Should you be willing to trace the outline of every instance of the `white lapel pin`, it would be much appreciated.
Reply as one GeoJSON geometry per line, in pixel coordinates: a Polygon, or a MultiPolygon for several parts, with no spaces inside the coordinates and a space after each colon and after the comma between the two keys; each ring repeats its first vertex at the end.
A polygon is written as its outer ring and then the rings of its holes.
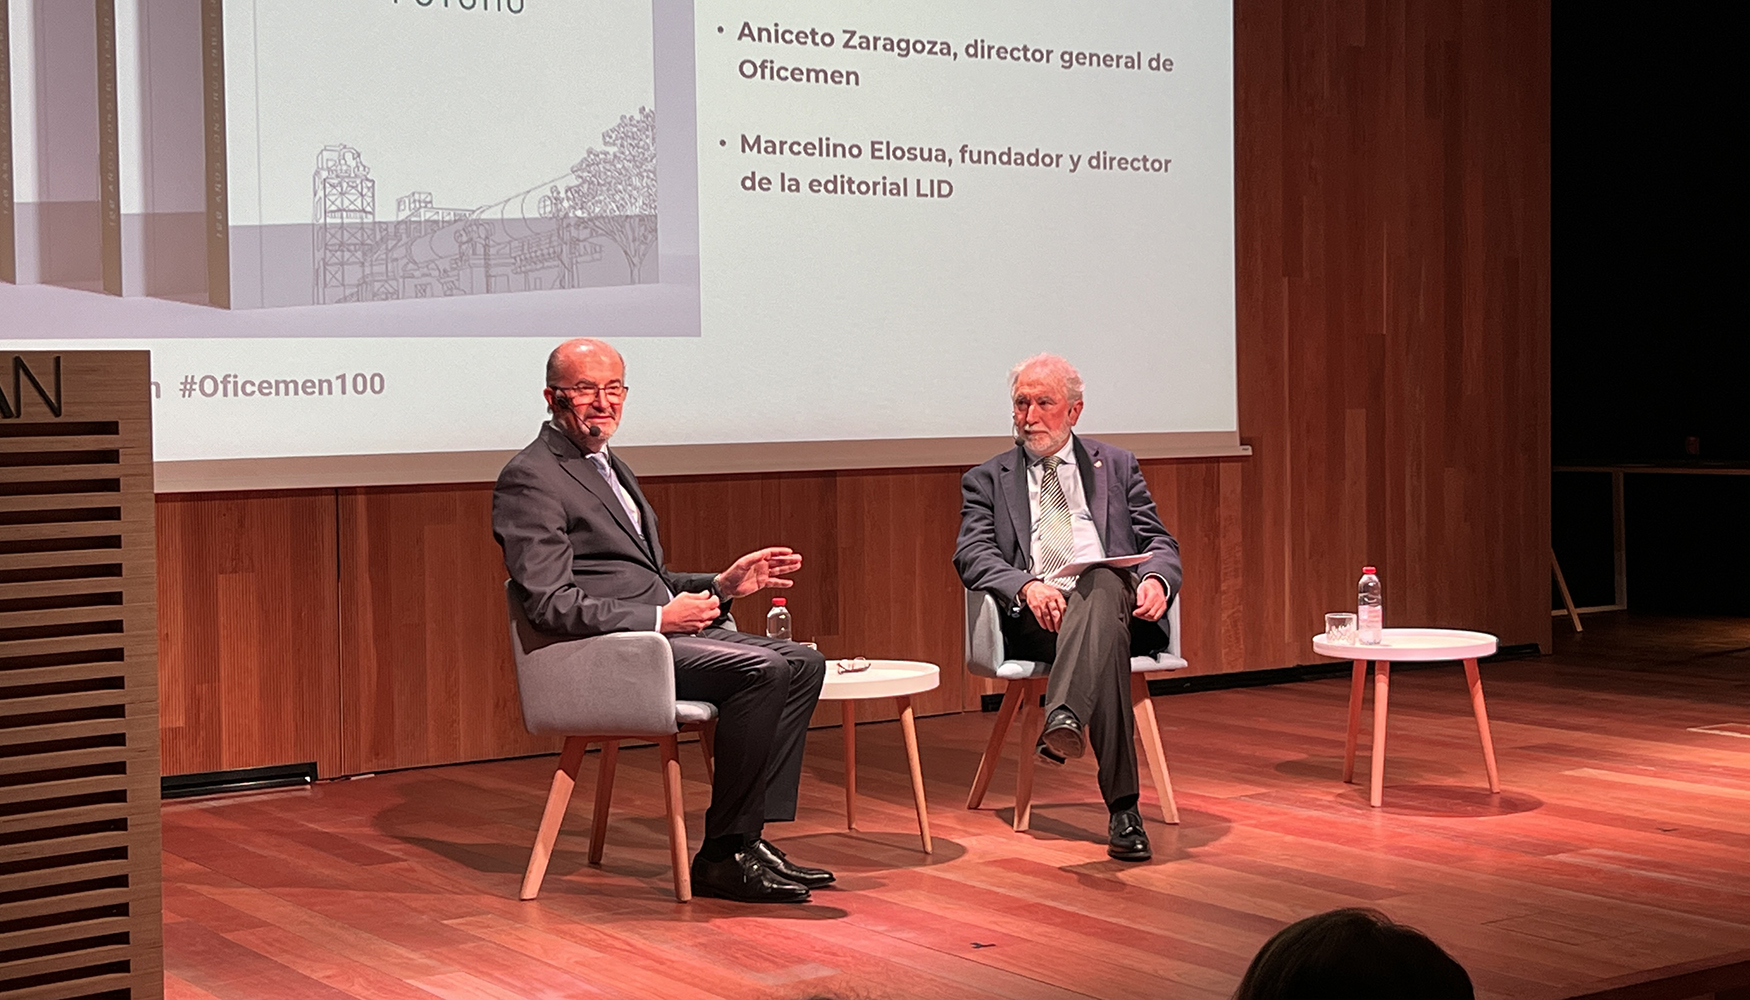
{"type": "Polygon", "coordinates": [[[1102,460],[1096,460],[1094,464],[1094,468],[1098,468],[1102,467],[1102,460]]]}

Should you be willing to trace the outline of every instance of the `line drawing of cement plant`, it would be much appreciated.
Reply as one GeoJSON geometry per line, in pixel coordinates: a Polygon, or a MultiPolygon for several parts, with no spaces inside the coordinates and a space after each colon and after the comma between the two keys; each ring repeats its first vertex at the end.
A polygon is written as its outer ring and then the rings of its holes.
{"type": "Polygon", "coordinates": [[[566,175],[526,189],[492,204],[470,209],[437,207],[431,192],[413,191],[397,198],[394,221],[377,220],[375,184],[361,150],[340,143],[321,148],[313,175],[313,303],[329,304],[648,283],[658,280],[652,252],[657,240],[657,192],[653,110],[642,107],[602,133],[602,148],[590,147],[566,175]],[[605,252],[610,245],[619,251],[618,258],[605,252]]]}

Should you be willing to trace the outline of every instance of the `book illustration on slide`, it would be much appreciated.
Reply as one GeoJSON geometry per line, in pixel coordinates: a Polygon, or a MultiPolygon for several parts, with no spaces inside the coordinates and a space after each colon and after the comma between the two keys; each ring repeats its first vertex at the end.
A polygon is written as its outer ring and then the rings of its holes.
{"type": "MultiPolygon", "coordinates": [[[[654,6],[613,0],[455,5],[319,0],[212,0],[200,17],[209,304],[229,309],[376,304],[373,315],[404,315],[387,304],[521,292],[566,292],[485,306],[460,302],[442,314],[414,305],[427,335],[475,334],[503,309],[514,309],[521,333],[557,322],[557,298],[571,298],[606,329],[693,332],[697,293],[686,291],[687,267],[663,258],[658,239],[658,39],[654,6]]],[[[697,224],[685,191],[662,196],[678,246],[697,224]]],[[[663,113],[665,129],[688,136],[691,118],[686,110],[663,113]]],[[[684,80],[691,61],[669,72],[684,80]]],[[[685,183],[690,173],[679,164],[673,173],[685,183]]]]}
{"type": "Polygon", "coordinates": [[[329,304],[651,283],[657,281],[657,194],[654,111],[641,107],[635,115],[624,115],[602,135],[602,147],[589,147],[566,175],[533,186],[494,203],[470,209],[437,207],[430,191],[413,191],[397,198],[393,222],[377,219],[375,181],[361,150],[340,143],[321,148],[313,176],[312,303],[329,304]]]}

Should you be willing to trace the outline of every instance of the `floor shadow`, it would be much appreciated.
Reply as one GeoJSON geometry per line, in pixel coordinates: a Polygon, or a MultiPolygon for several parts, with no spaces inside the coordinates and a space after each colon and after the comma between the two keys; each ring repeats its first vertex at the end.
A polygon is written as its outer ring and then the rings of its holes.
{"type": "Polygon", "coordinates": [[[771,838],[774,844],[804,864],[821,865],[831,869],[844,880],[846,874],[875,875],[882,871],[930,867],[948,863],[965,856],[966,848],[958,842],[938,836],[932,838],[933,853],[924,855],[918,835],[914,832],[894,831],[869,832],[857,830],[771,838]]]}
{"type": "MultiPolygon", "coordinates": [[[[1220,815],[1181,808],[1179,824],[1165,823],[1153,807],[1144,807],[1143,816],[1156,863],[1188,859],[1193,850],[1208,846],[1225,837],[1231,828],[1231,821],[1220,815]]],[[[1034,804],[1028,834],[1036,838],[1083,842],[1099,846],[1103,852],[1108,839],[1107,816],[1103,809],[1082,804],[1056,806],[1048,804],[1034,804]]],[[[1106,862],[1095,862],[1091,870],[1108,873],[1136,867],[1136,863],[1114,862],[1109,869],[1106,862]]],[[[993,815],[1012,828],[1014,810],[1012,806],[994,810],[993,815]]],[[[1065,871],[1079,870],[1090,866],[1078,865],[1065,871]]]]}
{"type": "MultiPolygon", "coordinates": [[[[1341,756],[1307,756],[1279,762],[1272,770],[1287,777],[1328,781],[1341,781],[1343,762],[1341,756]]],[[[1401,771],[1411,778],[1432,777],[1457,777],[1470,773],[1470,768],[1458,761],[1437,761],[1426,758],[1393,756],[1388,760],[1392,772],[1401,771]]],[[[1369,749],[1364,745],[1357,752],[1355,766],[1357,775],[1364,779],[1370,766],[1369,749]]]]}
{"type": "MultiPolygon", "coordinates": [[[[843,919],[849,915],[848,910],[814,901],[802,904],[750,904],[696,897],[690,904],[689,922],[753,918],[801,921],[819,921],[843,919]]],[[[831,890],[816,890],[816,900],[831,890]]]]}
{"type": "MultiPolygon", "coordinates": [[[[477,872],[489,874],[522,874],[528,861],[528,851],[526,846],[505,845],[488,843],[461,843],[408,835],[394,836],[400,842],[429,852],[477,872]]],[[[550,870],[559,872],[562,852],[555,852],[550,870]]],[[[576,856],[581,860],[586,860],[586,856],[580,853],[576,856]]]]}
{"type": "MultiPolygon", "coordinates": [[[[1544,802],[1535,796],[1520,792],[1491,793],[1486,786],[1436,785],[1420,784],[1398,785],[1388,784],[1383,788],[1381,813],[1431,817],[1464,818],[1515,815],[1541,809],[1544,802]]],[[[1369,802],[1369,787],[1359,782],[1353,787],[1344,790],[1336,795],[1339,802],[1358,811],[1374,811],[1369,802]]]]}

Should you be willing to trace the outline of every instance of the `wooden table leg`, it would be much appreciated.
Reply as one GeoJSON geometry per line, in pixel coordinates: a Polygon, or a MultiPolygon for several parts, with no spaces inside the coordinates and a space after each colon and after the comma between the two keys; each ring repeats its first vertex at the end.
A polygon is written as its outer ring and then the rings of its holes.
{"type": "Polygon", "coordinates": [[[913,708],[909,696],[900,696],[897,700],[900,711],[900,718],[907,756],[922,847],[925,854],[933,854],[924,784],[921,771],[913,708]]]}
{"type": "Polygon", "coordinates": [[[1499,793],[1501,789],[1477,661],[1474,657],[1464,661],[1465,673],[1483,750],[1490,789],[1492,793],[1499,793]]]}
{"type": "Polygon", "coordinates": [[[1344,761],[1342,780],[1347,783],[1352,783],[1354,775],[1354,763],[1357,747],[1367,668],[1367,660],[1356,660],[1353,664],[1347,723],[1344,761]]]}
{"type": "Polygon", "coordinates": [[[1370,802],[1373,807],[1381,807],[1385,759],[1390,666],[1388,661],[1374,661],[1374,724],[1371,751],[1371,779],[1370,802]]]}
{"type": "Polygon", "coordinates": [[[855,701],[847,699],[841,702],[845,768],[846,821],[848,830],[856,830],[856,751],[855,728],[856,720],[855,701]]]}

